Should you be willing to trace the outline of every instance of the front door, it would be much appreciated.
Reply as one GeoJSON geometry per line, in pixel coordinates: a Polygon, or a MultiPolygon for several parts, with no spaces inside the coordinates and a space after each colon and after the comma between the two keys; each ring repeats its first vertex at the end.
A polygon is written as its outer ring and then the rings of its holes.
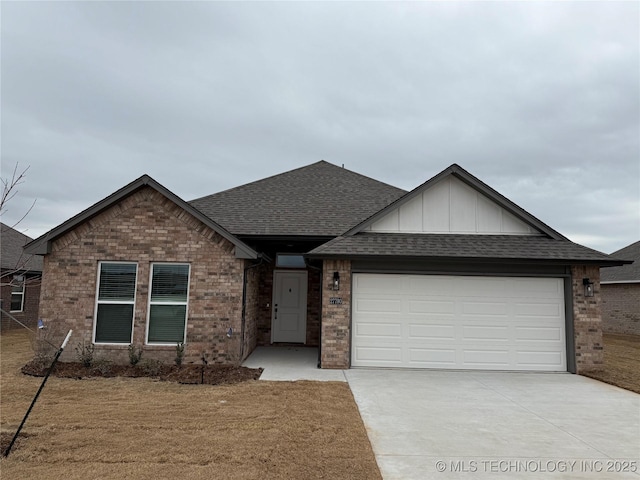
{"type": "Polygon", "coordinates": [[[307,291],[307,271],[274,271],[274,276],[271,342],[298,343],[305,343],[306,337],[307,291]]]}

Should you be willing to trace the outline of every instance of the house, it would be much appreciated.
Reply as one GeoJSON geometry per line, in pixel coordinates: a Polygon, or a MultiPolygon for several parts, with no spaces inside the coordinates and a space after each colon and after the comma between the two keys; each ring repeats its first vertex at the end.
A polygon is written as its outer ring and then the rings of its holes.
{"type": "Polygon", "coordinates": [[[359,366],[584,372],[602,364],[599,268],[626,262],[573,243],[456,164],[408,192],[322,161],[186,203],[146,174],[30,243],[25,251],[45,256],[40,316],[61,333],[73,328],[75,341],[94,342],[97,354],[125,363],[129,344],[143,345],[146,357],[172,362],[177,342],[185,342],[185,361],[241,362],[257,345],[290,344],[317,346],[321,368],[346,368],[359,366]]]}
{"type": "Polygon", "coordinates": [[[16,328],[23,328],[15,320],[33,328],[37,324],[40,292],[40,286],[42,274],[42,257],[24,254],[23,247],[34,239],[21,233],[10,226],[0,223],[0,236],[1,258],[0,263],[1,307],[7,314],[1,313],[0,329],[4,330],[16,328]],[[10,315],[16,319],[11,319],[10,315]]]}
{"type": "Polygon", "coordinates": [[[621,266],[603,269],[601,273],[601,287],[603,332],[610,333],[629,334],[640,335],[640,240],[611,254],[613,257],[633,260],[633,264],[628,264],[621,266]]]}

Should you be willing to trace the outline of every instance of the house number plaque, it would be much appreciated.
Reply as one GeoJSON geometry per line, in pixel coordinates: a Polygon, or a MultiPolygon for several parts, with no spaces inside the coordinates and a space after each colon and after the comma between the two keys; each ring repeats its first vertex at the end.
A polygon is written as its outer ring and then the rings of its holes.
{"type": "Polygon", "coordinates": [[[329,301],[330,305],[341,305],[342,303],[342,298],[340,297],[330,297],[329,301]]]}

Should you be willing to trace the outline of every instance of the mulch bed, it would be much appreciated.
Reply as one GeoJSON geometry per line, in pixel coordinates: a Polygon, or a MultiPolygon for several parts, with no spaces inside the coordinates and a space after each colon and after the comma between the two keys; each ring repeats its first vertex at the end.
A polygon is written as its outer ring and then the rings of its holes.
{"type": "MultiPolygon", "coordinates": [[[[147,377],[184,384],[200,384],[215,385],[232,384],[259,379],[263,369],[255,369],[239,366],[217,365],[202,365],[188,364],[180,366],[172,365],[145,364],[133,366],[129,365],[99,364],[90,367],[86,367],[78,362],[58,362],[54,368],[52,376],[63,378],[82,379],[100,377],[106,378],[115,377],[123,377],[136,378],[147,377]]],[[[22,373],[33,376],[44,377],[50,365],[32,361],[21,368],[22,373]]]]}

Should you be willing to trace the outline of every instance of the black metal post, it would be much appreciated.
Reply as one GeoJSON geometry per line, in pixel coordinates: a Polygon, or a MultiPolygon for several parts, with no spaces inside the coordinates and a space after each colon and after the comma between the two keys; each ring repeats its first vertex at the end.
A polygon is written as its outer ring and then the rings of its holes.
{"type": "Polygon", "coordinates": [[[24,425],[37,400],[56,364],[66,345],[71,335],[72,331],[70,330],[67,335],[60,348],[57,352],[52,363],[47,372],[33,400],[14,436],[11,442],[3,454],[4,458],[8,456],[24,425]]]}

